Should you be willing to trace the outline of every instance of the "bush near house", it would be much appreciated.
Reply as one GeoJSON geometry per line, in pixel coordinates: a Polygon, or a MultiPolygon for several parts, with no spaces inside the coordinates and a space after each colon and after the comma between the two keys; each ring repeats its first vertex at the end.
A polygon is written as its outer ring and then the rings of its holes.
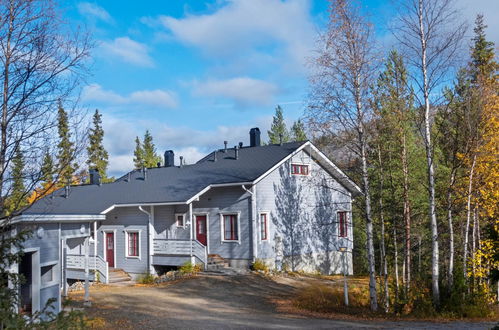
{"type": "Polygon", "coordinates": [[[202,271],[201,265],[197,264],[193,264],[190,262],[186,262],[179,269],[182,274],[194,274],[198,273],[202,271]]]}
{"type": "Polygon", "coordinates": [[[269,272],[269,268],[267,264],[262,260],[261,259],[257,259],[252,263],[251,268],[251,270],[256,271],[262,271],[266,273],[269,272]]]}
{"type": "Polygon", "coordinates": [[[153,284],[155,279],[154,275],[153,275],[149,273],[146,273],[139,275],[137,279],[137,283],[144,284],[153,284]]]}

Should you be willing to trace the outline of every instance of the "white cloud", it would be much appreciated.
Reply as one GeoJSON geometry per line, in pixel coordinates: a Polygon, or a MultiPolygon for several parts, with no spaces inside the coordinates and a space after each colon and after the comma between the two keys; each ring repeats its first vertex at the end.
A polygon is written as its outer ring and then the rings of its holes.
{"type": "Polygon", "coordinates": [[[136,91],[124,96],[109,90],[105,90],[98,84],[91,84],[83,88],[82,95],[82,100],[88,102],[90,101],[108,104],[121,104],[142,105],[146,105],[161,108],[175,108],[177,105],[177,101],[174,92],[166,90],[146,90],[136,91]]]}
{"type": "Polygon", "coordinates": [[[124,61],[128,63],[133,64],[140,66],[147,67],[153,67],[154,63],[153,59],[148,55],[149,50],[147,46],[143,44],[133,40],[128,37],[119,37],[110,42],[102,42],[101,48],[107,56],[116,56],[120,58],[124,61]]]}
{"type": "MultiPolygon", "coordinates": [[[[180,19],[169,16],[160,16],[159,20],[166,29],[177,39],[186,44],[197,47],[209,54],[216,56],[231,57],[236,54],[248,57],[248,51],[258,52],[259,47],[266,48],[266,52],[275,52],[283,64],[282,50],[289,61],[295,64],[303,64],[305,57],[308,56],[316,36],[310,13],[309,0],[230,0],[225,2],[223,6],[211,14],[201,15],[187,15],[180,19]]],[[[150,19],[143,19],[143,21],[151,25],[150,19]]]]}
{"type": "Polygon", "coordinates": [[[254,79],[246,77],[239,77],[225,80],[210,80],[202,82],[194,82],[194,87],[193,94],[198,96],[217,97],[224,97],[229,99],[240,105],[267,105],[271,104],[278,89],[274,84],[261,80],[254,79]]]}
{"type": "Polygon", "coordinates": [[[457,0],[458,6],[464,10],[462,12],[465,19],[466,18],[470,24],[470,29],[469,33],[471,37],[473,32],[472,29],[473,28],[475,19],[477,14],[483,14],[485,19],[485,23],[489,26],[486,31],[487,39],[493,41],[498,48],[499,44],[499,21],[497,18],[499,11],[499,1],[495,0],[457,0]]]}
{"type": "Polygon", "coordinates": [[[103,8],[95,4],[87,2],[82,2],[77,5],[79,13],[84,16],[88,16],[93,17],[108,23],[112,23],[113,19],[107,11],[103,8]]]}

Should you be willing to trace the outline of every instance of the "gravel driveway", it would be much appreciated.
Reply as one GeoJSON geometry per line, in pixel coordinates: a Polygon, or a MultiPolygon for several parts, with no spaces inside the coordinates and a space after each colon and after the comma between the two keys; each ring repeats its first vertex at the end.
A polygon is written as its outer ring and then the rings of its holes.
{"type": "MultiPolygon", "coordinates": [[[[105,319],[111,327],[146,329],[294,329],[371,328],[470,329],[490,329],[493,323],[470,323],[464,322],[442,323],[416,322],[388,322],[348,321],[317,319],[277,313],[274,306],[269,300],[270,297],[289,296],[296,287],[283,283],[278,283],[253,275],[225,276],[202,275],[195,278],[162,286],[103,286],[91,289],[93,305],[87,311],[87,316],[105,319]]],[[[76,299],[81,298],[81,292],[73,295],[76,299]]]]}

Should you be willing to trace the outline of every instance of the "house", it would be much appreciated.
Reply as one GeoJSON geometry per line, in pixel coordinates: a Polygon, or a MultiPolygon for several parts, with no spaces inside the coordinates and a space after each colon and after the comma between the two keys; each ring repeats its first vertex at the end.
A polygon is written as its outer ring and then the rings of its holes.
{"type": "Polygon", "coordinates": [[[164,166],[132,171],[112,183],[101,183],[96,171],[91,172],[89,184],[61,189],[38,201],[16,219],[19,226],[32,226],[36,234],[26,245],[26,251],[33,251],[27,266],[19,265],[18,272],[28,272],[32,281],[31,294],[34,308],[39,308],[48,297],[58,297],[59,288],[63,290],[68,280],[85,278],[85,267],[92,269],[91,280],[108,281],[112,269],[121,269],[132,277],[146,273],[157,274],[172,266],[179,266],[188,261],[207,265],[211,259],[222,259],[232,267],[248,267],[256,259],[261,259],[272,267],[327,273],[341,273],[345,264],[348,273],[352,274],[352,199],[362,192],[340,169],[309,141],[261,146],[259,128],[250,130],[250,145],[245,147],[242,143],[233,148],[226,147],[214,151],[193,165],[175,164],[172,150],[165,153],[164,166]],[[45,282],[46,267],[51,265],[53,271],[50,283],[57,283],[48,292],[45,282]]]}

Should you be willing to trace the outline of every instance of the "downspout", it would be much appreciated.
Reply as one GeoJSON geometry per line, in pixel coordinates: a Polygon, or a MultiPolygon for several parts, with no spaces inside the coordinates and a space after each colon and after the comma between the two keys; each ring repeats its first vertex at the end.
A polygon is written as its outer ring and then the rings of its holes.
{"type": "Polygon", "coordinates": [[[252,233],[252,261],[254,262],[257,258],[257,217],[256,196],[256,189],[255,185],[252,185],[251,190],[247,189],[245,185],[241,185],[242,189],[249,193],[251,197],[251,217],[252,225],[251,223],[252,233]]]}
{"type": "Polygon", "coordinates": [[[149,274],[153,274],[152,266],[153,248],[153,222],[154,208],[155,207],[151,206],[151,212],[146,211],[142,206],[137,207],[141,212],[145,213],[148,217],[147,238],[148,236],[148,272],[149,274]]]}
{"type": "Polygon", "coordinates": [[[189,232],[190,236],[190,243],[191,241],[190,248],[190,256],[191,264],[193,265],[195,262],[193,254],[193,242],[194,232],[193,234],[194,228],[194,223],[192,207],[192,201],[189,205],[189,220],[190,228],[189,232]]]}
{"type": "Polygon", "coordinates": [[[61,295],[63,288],[62,286],[63,282],[63,269],[64,265],[62,256],[62,252],[61,231],[61,224],[59,221],[58,226],[58,248],[59,268],[59,284],[58,305],[58,309],[60,313],[62,310],[62,295],[61,295]]]}

